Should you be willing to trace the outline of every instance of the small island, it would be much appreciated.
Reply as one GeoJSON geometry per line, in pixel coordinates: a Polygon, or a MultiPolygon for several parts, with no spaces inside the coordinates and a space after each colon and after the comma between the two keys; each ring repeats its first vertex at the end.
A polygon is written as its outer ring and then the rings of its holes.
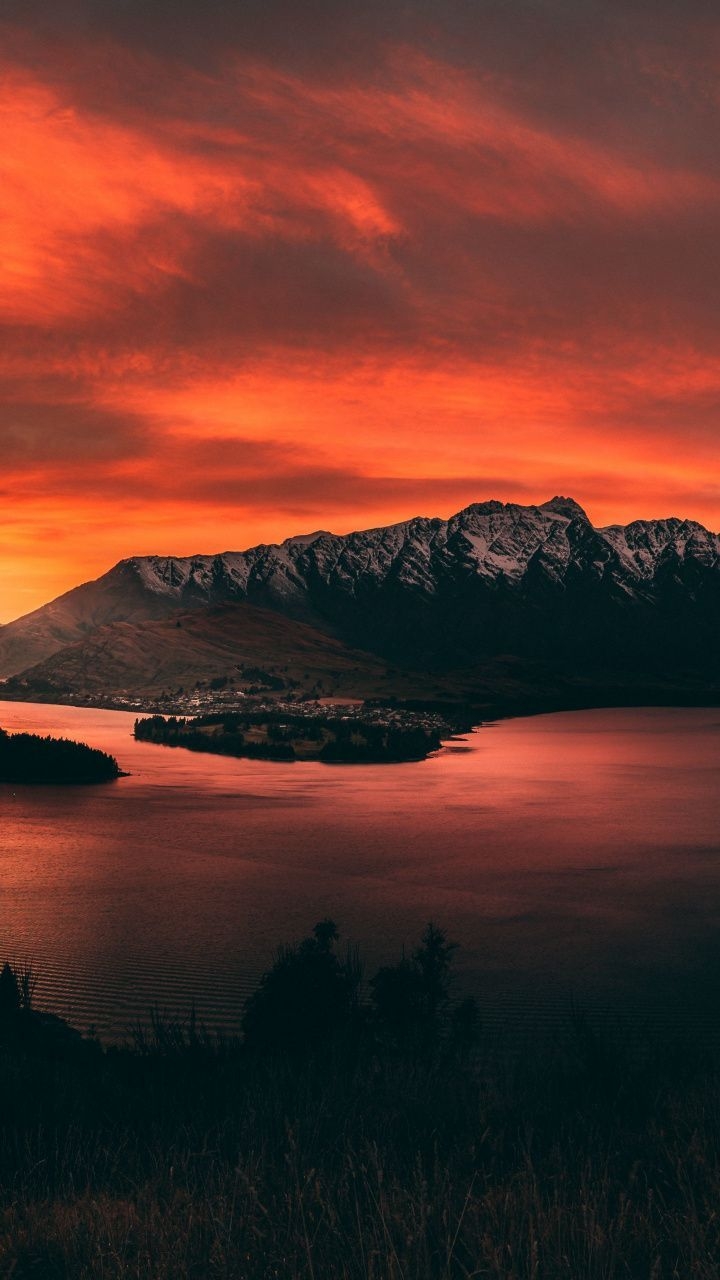
{"type": "Polygon", "coordinates": [[[311,716],[266,709],[250,713],[232,712],[202,715],[190,718],[155,715],[135,721],[134,735],[136,739],[201,752],[286,762],[300,760],[333,763],[393,763],[422,760],[441,747],[441,734],[451,732],[447,727],[419,715],[392,716],[385,714],[311,716]]]}
{"type": "Polygon", "coordinates": [[[123,775],[115,758],[98,749],[68,739],[24,733],[10,734],[0,728],[0,784],[46,784],[50,785],[93,784],[111,781],[123,775]]]}

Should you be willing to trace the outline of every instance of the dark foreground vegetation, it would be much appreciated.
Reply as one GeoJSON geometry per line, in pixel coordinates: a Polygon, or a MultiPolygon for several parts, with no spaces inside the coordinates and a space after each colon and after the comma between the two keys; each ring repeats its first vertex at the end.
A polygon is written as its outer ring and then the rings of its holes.
{"type": "Polygon", "coordinates": [[[717,1280],[720,1251],[720,1094],[715,1067],[668,1054],[631,1054],[602,1046],[579,1016],[553,1055],[490,1068],[485,1061],[475,1007],[448,999],[452,950],[441,931],[429,928],[415,953],[374,976],[362,1001],[358,956],[338,953],[335,927],[325,920],[301,946],[284,950],[246,1010],[243,1042],[206,1037],[195,1028],[154,1024],[129,1047],[106,1049],[63,1032],[33,1012],[31,979],[6,967],[0,981],[0,1274],[19,1279],[143,1277],[151,1280],[295,1280],[416,1280],[487,1277],[497,1280],[717,1280]]]}
{"type": "Polygon", "coordinates": [[[86,784],[106,782],[122,776],[116,759],[102,751],[68,739],[24,733],[10,735],[0,728],[0,783],[86,784]]]}

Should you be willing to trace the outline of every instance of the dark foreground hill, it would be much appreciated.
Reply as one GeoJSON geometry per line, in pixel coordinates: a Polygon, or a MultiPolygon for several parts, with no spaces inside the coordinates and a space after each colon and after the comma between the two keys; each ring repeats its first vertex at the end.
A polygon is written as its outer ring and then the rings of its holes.
{"type": "Polygon", "coordinates": [[[155,1024],[152,1034],[139,1034],[133,1047],[105,1049],[36,1014],[28,1004],[31,983],[0,974],[0,1270],[14,1280],[122,1280],[428,1280],[631,1280],[716,1280],[720,1243],[720,1115],[717,1067],[688,1045],[631,1051],[621,1035],[603,1043],[577,1012],[552,1047],[534,1044],[514,1059],[498,1059],[484,1043],[483,1030],[446,1003],[446,939],[429,931],[416,951],[375,975],[371,1009],[359,1004],[356,957],[338,955],[324,921],[304,943],[283,950],[245,1013],[246,1044],[205,1038],[196,1028],[155,1024]]]}
{"type": "MultiPolygon", "coordinates": [[[[0,630],[0,674],[15,674],[93,636],[93,645],[67,655],[67,683],[79,678],[106,686],[109,670],[127,664],[128,680],[148,687],[165,662],[168,620],[196,611],[203,614],[204,644],[223,646],[223,615],[207,611],[227,604],[258,606],[293,624],[303,623],[340,646],[373,655],[396,668],[435,673],[442,678],[457,670],[472,674],[510,659],[529,672],[539,663],[555,679],[603,683],[716,687],[718,679],[718,630],[720,626],[720,538],[695,522],[672,518],[597,529],[572,499],[559,498],[535,507],[489,502],[474,504],[447,520],[418,518],[394,526],[340,536],[322,532],[243,552],[182,558],[152,557],[126,559],[97,581],[79,588],[0,630]],[[125,660],[128,646],[143,655],[125,660]],[[131,637],[125,626],[141,627],[131,637]]],[[[278,664],[273,645],[285,646],[286,662],[291,630],[270,639],[267,661],[278,664]]],[[[187,679],[177,662],[167,678],[187,679]]],[[[363,663],[374,680],[378,673],[366,656],[363,663]]],[[[201,640],[187,632],[188,652],[201,640]]],[[[300,644],[300,632],[294,632],[291,647],[300,644]]]]}

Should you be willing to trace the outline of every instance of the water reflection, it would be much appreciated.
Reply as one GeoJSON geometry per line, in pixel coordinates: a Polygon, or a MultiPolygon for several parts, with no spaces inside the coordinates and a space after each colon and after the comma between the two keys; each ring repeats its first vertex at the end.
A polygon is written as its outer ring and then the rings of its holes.
{"type": "Polygon", "coordinates": [[[131,716],[120,713],[0,703],[0,725],[75,736],[113,753],[132,776],[109,786],[84,790],[0,788],[1,950],[33,956],[43,975],[44,994],[58,1012],[116,1033],[155,1002],[174,1013],[186,1013],[192,1002],[207,1021],[232,1025],[246,995],[281,940],[300,935],[322,914],[333,914],[346,936],[361,942],[369,966],[394,957],[403,943],[412,944],[428,917],[440,921],[462,944],[462,980],[483,1000],[490,1020],[521,1009],[550,1018],[569,995],[672,1020],[713,1017],[720,993],[720,787],[720,718],[717,709],[636,709],[570,713],[503,722],[481,729],[423,764],[351,766],[228,760],[133,742],[131,716]]]}

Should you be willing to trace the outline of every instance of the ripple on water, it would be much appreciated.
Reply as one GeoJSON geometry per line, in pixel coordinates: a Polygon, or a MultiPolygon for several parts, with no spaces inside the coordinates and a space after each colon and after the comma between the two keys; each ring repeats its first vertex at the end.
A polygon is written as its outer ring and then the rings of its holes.
{"type": "Polygon", "coordinates": [[[38,998],[82,1026],[94,1022],[104,1035],[117,1035],[154,1005],[179,1018],[194,1008],[207,1025],[237,1027],[242,1006],[280,942],[303,935],[316,919],[331,913],[345,937],[361,943],[369,969],[412,945],[428,918],[436,919],[461,943],[460,984],[480,996],[488,1026],[558,1022],[572,997],[594,1007],[650,1017],[659,1025],[706,1025],[720,1007],[720,718],[716,709],[633,709],[564,713],[495,723],[419,764],[354,767],[230,760],[133,742],[131,714],[0,702],[1,726],[75,737],[113,753],[132,776],[106,786],[85,789],[0,788],[0,882],[3,902],[0,952],[31,957],[39,973],[38,998]]]}

